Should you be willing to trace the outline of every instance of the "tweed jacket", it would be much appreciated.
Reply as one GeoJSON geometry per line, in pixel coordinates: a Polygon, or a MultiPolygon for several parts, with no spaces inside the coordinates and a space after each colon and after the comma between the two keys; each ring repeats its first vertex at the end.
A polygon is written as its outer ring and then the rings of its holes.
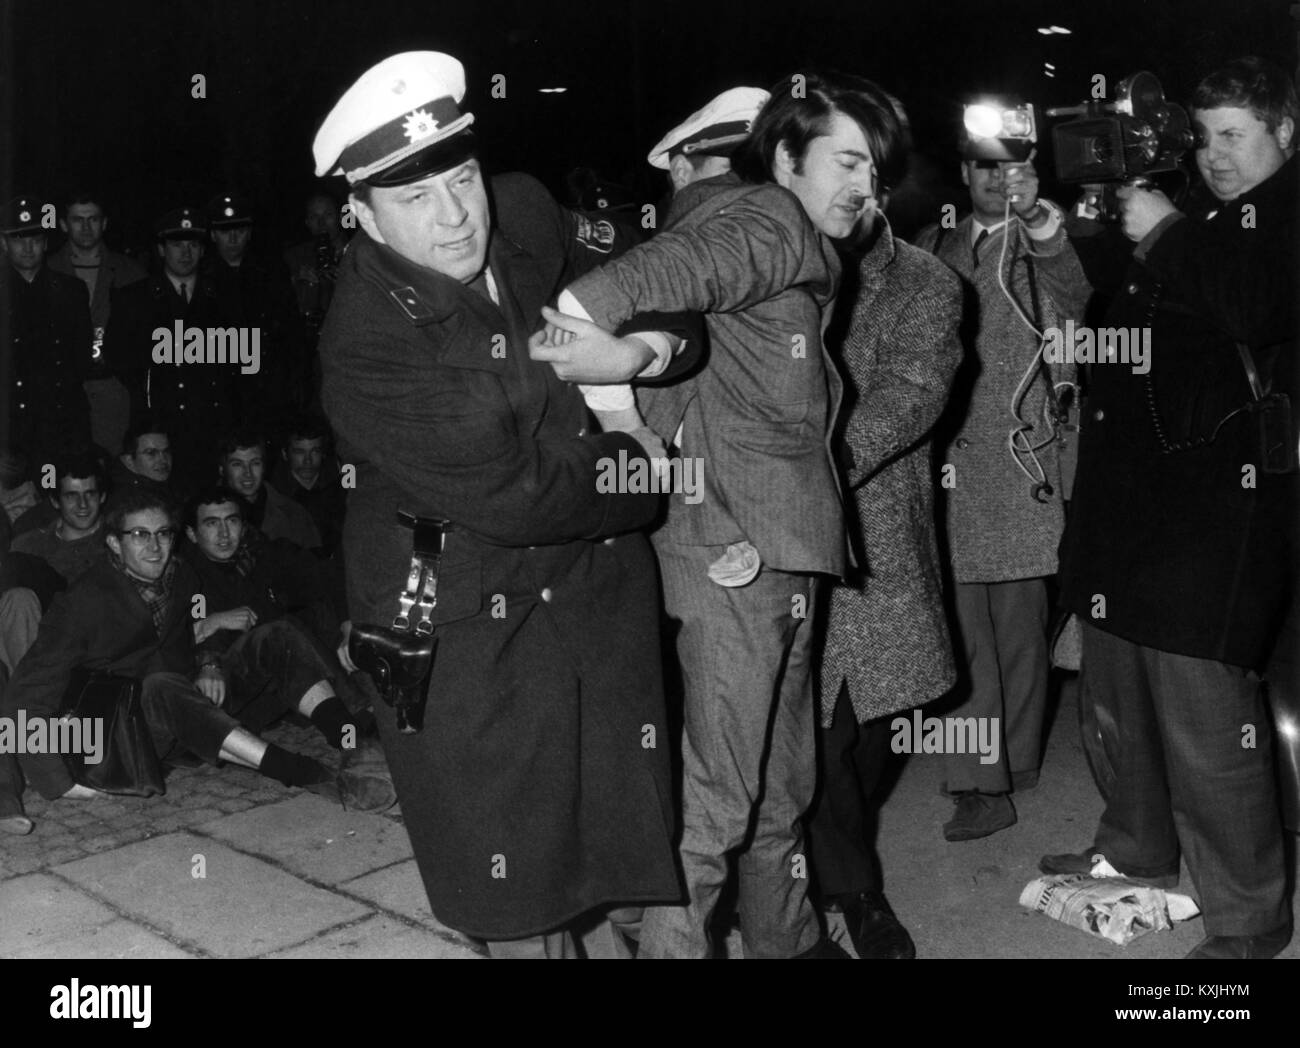
{"type": "Polygon", "coordinates": [[[569,288],[597,323],[611,330],[636,312],[690,310],[704,313],[710,344],[708,363],[699,373],[675,385],[644,390],[640,397],[648,425],[670,440],[682,423],[681,455],[703,460],[704,496],[692,505],[675,492],[661,538],[684,545],[720,545],[749,539],[769,568],[843,575],[845,556],[842,504],[830,447],[830,425],[838,406],[843,386],[822,345],[823,310],[829,311],[839,280],[839,261],[829,241],[816,232],[795,195],[774,184],[750,185],[731,174],[692,184],[676,196],[662,232],[569,288]]]}
{"type": "MultiPolygon", "coordinates": [[[[1040,339],[1026,327],[998,286],[998,260],[1006,239],[1006,260],[1002,267],[1004,283],[1040,329],[1063,327],[1068,318],[1080,323],[1090,287],[1063,227],[1045,241],[1031,240],[1016,217],[982,243],[976,267],[972,250],[972,216],[968,216],[949,231],[933,225],[919,233],[916,246],[935,253],[961,278],[966,296],[962,334],[966,352],[938,437],[947,476],[942,478],[947,542],[954,580],[963,583],[1011,581],[1054,574],[1057,567],[1057,549],[1064,524],[1064,486],[1061,475],[1059,442],[1053,439],[1035,453],[1054,492],[1044,503],[1033,498],[1033,482],[1018,468],[1008,447],[1008,435],[1017,425],[1010,403],[1040,345],[1040,339]],[[1032,261],[1038,306],[1036,318],[1028,270],[1032,261]]],[[[1049,441],[1050,429],[1044,418],[1048,380],[1039,373],[1020,402],[1019,415],[1033,426],[1026,435],[1031,446],[1049,441]]],[[[1074,365],[1044,364],[1043,368],[1053,383],[1074,379],[1074,365]]],[[[1022,455],[1027,469],[1033,472],[1032,461],[1022,455]]]]}
{"type": "Polygon", "coordinates": [[[671,787],[658,634],[658,596],[653,554],[640,532],[660,510],[659,495],[637,491],[602,493],[597,482],[601,460],[646,460],[640,444],[626,433],[592,434],[579,390],[528,356],[528,337],[542,325],[540,310],[574,274],[606,258],[572,237],[564,213],[535,179],[513,174],[493,179],[494,224],[488,257],[500,304],[457,281],[417,266],[359,232],[344,258],[320,344],[323,404],[338,437],[340,458],[357,469],[343,534],[351,619],[389,626],[408,572],[413,534],[397,522],[397,511],[450,519],[433,619],[437,638],[423,731],[399,735],[387,706],[376,710],[386,752],[432,910],[442,922],[483,939],[511,939],[540,934],[602,904],[674,899],[678,889],[673,861],[671,787]]]}
{"type": "Polygon", "coordinates": [[[883,215],[879,236],[854,273],[847,271],[842,298],[853,303],[843,344],[831,346],[846,382],[845,405],[836,433],[847,450],[850,532],[861,567],[858,577],[830,589],[820,688],[822,723],[829,727],[841,681],[845,681],[859,723],[925,703],[945,693],[955,683],[955,664],[943,606],[943,572],[936,540],[932,430],[941,413],[963,353],[958,331],[963,297],[959,279],[936,258],[894,237],[883,215]]]}

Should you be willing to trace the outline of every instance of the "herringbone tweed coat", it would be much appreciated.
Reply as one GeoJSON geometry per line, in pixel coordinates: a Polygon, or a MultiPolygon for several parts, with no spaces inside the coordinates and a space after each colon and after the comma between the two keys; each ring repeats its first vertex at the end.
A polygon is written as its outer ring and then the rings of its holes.
{"type": "MultiPolygon", "coordinates": [[[[943,608],[941,564],[937,547],[931,431],[943,409],[963,352],[958,331],[963,307],[959,279],[936,258],[894,237],[882,216],[883,230],[856,270],[859,286],[837,361],[846,383],[846,408],[839,425],[852,496],[850,529],[862,567],[858,580],[831,588],[821,678],[821,720],[828,726],[841,682],[846,680],[856,717],[862,722],[922,704],[944,694],[955,682],[954,660],[943,608]]],[[[852,294],[847,278],[842,295],[852,294]]]]}

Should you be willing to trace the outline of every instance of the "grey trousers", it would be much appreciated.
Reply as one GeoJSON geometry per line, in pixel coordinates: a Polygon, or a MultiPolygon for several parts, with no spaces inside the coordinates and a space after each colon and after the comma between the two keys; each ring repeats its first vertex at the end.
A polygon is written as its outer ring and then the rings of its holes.
{"type": "Polygon", "coordinates": [[[1278,928],[1287,921],[1282,828],[1278,812],[1273,763],[1273,729],[1259,682],[1235,666],[1144,648],[1084,623],[1079,708],[1085,749],[1106,806],[1093,844],[1118,870],[1142,877],[1178,872],[1181,847],[1196,886],[1207,935],[1258,935],[1278,928]]]}
{"type": "Polygon", "coordinates": [[[944,755],[948,791],[953,792],[974,790],[985,793],[1005,793],[1012,789],[1012,774],[1038,771],[1040,756],[1042,728],[1046,704],[1049,663],[1047,634],[1048,606],[1046,583],[1042,577],[999,583],[960,583],[956,585],[956,610],[971,688],[970,696],[947,717],[998,718],[1002,741],[997,763],[983,764],[978,753],[944,755]]]}
{"type": "Polygon", "coordinates": [[[728,874],[728,855],[745,845],[738,858],[740,919],[746,957],[788,957],[815,946],[821,935],[817,917],[807,897],[807,863],[801,820],[815,790],[815,725],[810,667],[816,580],[812,577],[765,569],[747,586],[726,589],[707,578],[708,566],[725,548],[676,546],[662,541],[657,544],[668,615],[681,623],[677,646],[685,688],[681,860],[689,898],[686,906],[648,906],[642,925],[639,957],[710,957],[709,923],[728,874]]]}

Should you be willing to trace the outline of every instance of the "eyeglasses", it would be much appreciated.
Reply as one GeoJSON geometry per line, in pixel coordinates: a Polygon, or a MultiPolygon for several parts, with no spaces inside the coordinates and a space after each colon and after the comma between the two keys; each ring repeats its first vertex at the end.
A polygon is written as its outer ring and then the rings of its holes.
{"type": "Polygon", "coordinates": [[[152,531],[145,528],[139,527],[119,532],[122,535],[127,536],[136,544],[140,546],[147,546],[152,539],[156,539],[160,545],[169,545],[173,542],[176,533],[174,528],[167,527],[152,531]]]}

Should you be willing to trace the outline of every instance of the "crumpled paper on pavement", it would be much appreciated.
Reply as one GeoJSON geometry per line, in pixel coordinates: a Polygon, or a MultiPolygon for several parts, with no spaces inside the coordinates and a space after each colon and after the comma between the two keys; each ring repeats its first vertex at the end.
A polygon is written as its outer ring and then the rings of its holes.
{"type": "Polygon", "coordinates": [[[1100,859],[1090,874],[1063,874],[1043,876],[1030,881],[1020,895],[1020,905],[1079,929],[1122,946],[1145,934],[1170,928],[1173,922],[1188,920],[1200,913],[1196,903],[1186,895],[1148,886],[1121,876],[1104,859],[1100,859]]]}

